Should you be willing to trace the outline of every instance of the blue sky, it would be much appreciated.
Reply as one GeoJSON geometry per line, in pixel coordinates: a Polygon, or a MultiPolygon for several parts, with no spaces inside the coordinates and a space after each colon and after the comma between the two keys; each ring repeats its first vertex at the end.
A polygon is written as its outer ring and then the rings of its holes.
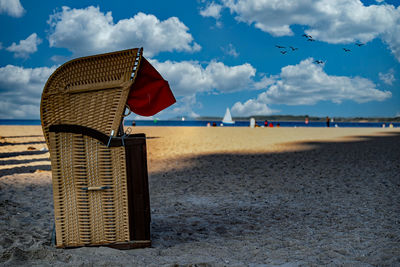
{"type": "Polygon", "coordinates": [[[284,114],[341,117],[353,117],[400,116],[400,1],[371,0],[367,1],[351,0],[267,0],[119,1],[40,1],[40,5],[34,1],[12,0],[0,0],[0,119],[38,119],[41,92],[48,77],[57,67],[69,60],[78,57],[136,47],[144,47],[144,54],[170,84],[172,90],[178,102],[154,117],[165,119],[181,116],[222,116],[228,106],[233,116],[284,114]]]}

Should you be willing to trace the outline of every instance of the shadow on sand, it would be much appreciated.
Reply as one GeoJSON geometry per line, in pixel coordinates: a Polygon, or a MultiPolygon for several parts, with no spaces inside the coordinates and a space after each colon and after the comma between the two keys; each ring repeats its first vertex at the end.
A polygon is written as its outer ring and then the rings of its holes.
{"type": "Polygon", "coordinates": [[[14,165],[30,163],[40,161],[47,161],[50,165],[50,159],[42,158],[36,158],[32,159],[15,159],[1,160],[0,158],[0,165],[14,165]]]}
{"type": "Polygon", "coordinates": [[[31,145],[44,144],[47,142],[43,141],[32,141],[30,142],[15,142],[9,143],[11,142],[6,142],[0,143],[0,146],[6,146],[23,145],[31,145]]]}
{"type": "Polygon", "coordinates": [[[1,176],[17,174],[32,173],[39,170],[40,171],[50,171],[51,169],[51,168],[50,161],[48,165],[40,165],[28,166],[16,167],[4,169],[0,169],[0,178],[1,176]]]}
{"type": "Polygon", "coordinates": [[[48,151],[32,150],[33,151],[28,151],[14,152],[10,152],[0,153],[0,158],[5,158],[21,156],[31,156],[44,154],[49,152],[48,151]]]}
{"type": "Polygon", "coordinates": [[[150,191],[152,211],[152,233],[154,246],[168,247],[177,245],[183,242],[219,242],[221,246],[229,245],[225,242],[240,242],[270,249],[284,249],[290,254],[295,252],[300,253],[304,247],[311,246],[315,255],[321,253],[321,247],[331,251],[333,255],[344,257],[340,253],[355,258],[362,251],[365,257],[379,253],[393,259],[400,259],[392,245],[400,242],[400,216],[400,133],[374,137],[360,137],[362,141],[338,142],[310,142],[301,144],[312,149],[292,152],[259,154],[214,154],[184,159],[186,168],[182,169],[171,169],[170,162],[164,163],[167,171],[163,173],[154,173],[150,175],[150,191]]]}

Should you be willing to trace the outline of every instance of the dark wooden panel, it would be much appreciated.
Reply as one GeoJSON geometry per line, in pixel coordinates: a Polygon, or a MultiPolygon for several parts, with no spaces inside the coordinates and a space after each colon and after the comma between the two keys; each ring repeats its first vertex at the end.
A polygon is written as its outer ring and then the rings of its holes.
{"type": "Polygon", "coordinates": [[[150,240],[150,205],[148,181],[147,156],[145,134],[134,134],[136,135],[131,135],[125,138],[126,160],[128,191],[129,211],[130,233],[130,240],[150,240]]]}

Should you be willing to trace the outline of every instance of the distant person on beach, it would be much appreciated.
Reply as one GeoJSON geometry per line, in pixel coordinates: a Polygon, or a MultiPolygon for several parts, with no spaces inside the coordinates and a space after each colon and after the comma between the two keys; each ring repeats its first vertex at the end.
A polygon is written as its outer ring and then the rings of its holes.
{"type": "Polygon", "coordinates": [[[136,126],[136,122],[134,121],[132,121],[132,126],[135,127],[136,126]]]}
{"type": "Polygon", "coordinates": [[[265,120],[264,123],[264,127],[268,127],[268,120],[265,120]]]}
{"type": "Polygon", "coordinates": [[[273,123],[271,121],[269,124],[269,127],[274,127],[273,123]]]}
{"type": "Polygon", "coordinates": [[[215,127],[217,126],[216,123],[217,122],[213,122],[212,126],[215,127]]]}
{"type": "Polygon", "coordinates": [[[250,128],[255,128],[255,126],[256,122],[254,118],[250,118],[250,128]]]}
{"type": "Polygon", "coordinates": [[[330,127],[330,119],[327,115],[326,120],[326,126],[329,127],[330,127]]]}
{"type": "Polygon", "coordinates": [[[277,123],[276,127],[280,127],[280,123],[277,123]]]}

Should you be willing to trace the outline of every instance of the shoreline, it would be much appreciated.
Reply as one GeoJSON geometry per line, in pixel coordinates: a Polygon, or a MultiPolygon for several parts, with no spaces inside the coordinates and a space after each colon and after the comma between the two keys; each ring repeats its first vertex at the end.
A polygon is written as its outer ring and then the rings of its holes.
{"type": "MultiPolygon", "coordinates": [[[[207,124],[213,125],[214,122],[217,127],[221,127],[222,121],[220,120],[153,120],[129,120],[125,120],[125,126],[131,126],[134,121],[137,127],[207,127],[207,124]]],[[[387,120],[389,121],[336,121],[330,123],[330,128],[387,128],[400,128],[400,122],[387,120]]],[[[306,124],[304,120],[300,121],[274,120],[269,120],[276,127],[279,122],[281,128],[293,128],[297,127],[312,128],[326,128],[326,121],[311,121],[306,124]]],[[[0,126],[41,126],[40,120],[0,120],[0,126]]],[[[250,124],[249,120],[237,120],[234,125],[225,124],[223,127],[236,128],[249,127],[250,124]]],[[[256,120],[256,122],[262,129],[264,126],[264,120],[256,120]]]]}

